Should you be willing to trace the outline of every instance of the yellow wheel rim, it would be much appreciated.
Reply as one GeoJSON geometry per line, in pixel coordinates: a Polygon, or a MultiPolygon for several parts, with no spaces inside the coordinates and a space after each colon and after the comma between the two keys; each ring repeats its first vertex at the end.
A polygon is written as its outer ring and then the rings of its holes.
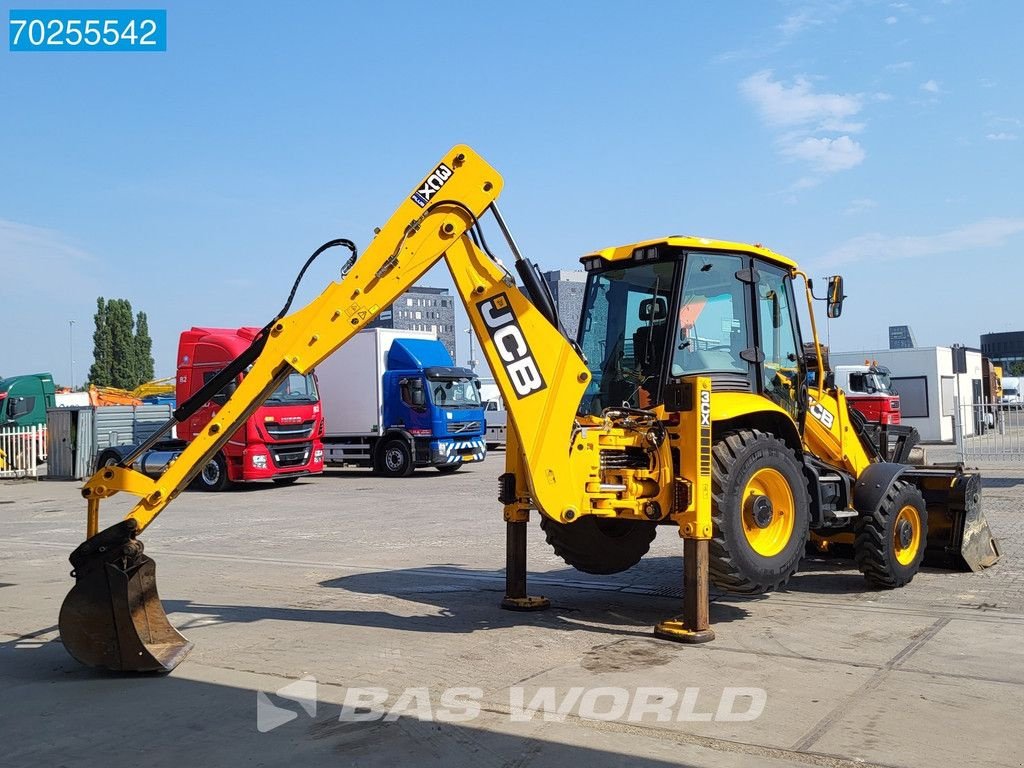
{"type": "Polygon", "coordinates": [[[766,467],[758,470],[751,476],[744,489],[742,503],[742,525],[744,534],[753,551],[764,557],[772,557],[780,553],[791,540],[795,524],[794,497],[788,481],[778,470],[766,467]]]}
{"type": "Polygon", "coordinates": [[[905,566],[912,563],[918,552],[922,536],[920,513],[914,505],[906,505],[900,510],[893,528],[893,544],[895,557],[898,563],[905,566]]]}

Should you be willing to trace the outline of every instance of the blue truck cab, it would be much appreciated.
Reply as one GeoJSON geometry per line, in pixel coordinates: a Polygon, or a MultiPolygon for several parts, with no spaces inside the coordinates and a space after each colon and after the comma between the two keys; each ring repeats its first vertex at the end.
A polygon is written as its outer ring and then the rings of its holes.
{"type": "Polygon", "coordinates": [[[387,355],[386,370],[383,377],[383,418],[385,431],[399,429],[410,434],[414,445],[414,461],[417,466],[434,466],[443,471],[453,471],[465,463],[481,461],[487,456],[484,435],[484,407],[479,396],[480,380],[470,369],[455,366],[446,348],[438,340],[400,338],[394,340],[387,355]]]}

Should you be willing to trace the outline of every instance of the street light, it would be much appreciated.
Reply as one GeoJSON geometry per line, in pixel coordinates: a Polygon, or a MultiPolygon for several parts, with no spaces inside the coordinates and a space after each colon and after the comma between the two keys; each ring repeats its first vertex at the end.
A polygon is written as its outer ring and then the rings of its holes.
{"type": "Polygon", "coordinates": [[[75,321],[73,320],[69,320],[69,347],[70,369],[70,385],[73,391],[75,388],[74,359],[73,332],[75,321]]]}
{"type": "Polygon", "coordinates": [[[470,349],[468,363],[469,368],[474,371],[477,364],[477,362],[474,358],[474,338],[472,328],[466,329],[466,331],[469,337],[469,345],[470,349]]]}

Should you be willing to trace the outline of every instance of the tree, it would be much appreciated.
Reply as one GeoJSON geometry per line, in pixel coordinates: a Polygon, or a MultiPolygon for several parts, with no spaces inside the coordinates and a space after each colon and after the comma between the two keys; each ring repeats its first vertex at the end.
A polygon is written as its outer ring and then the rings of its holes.
{"type": "Polygon", "coordinates": [[[1004,370],[1004,376],[1017,377],[1024,376],[1024,361],[1014,361],[1007,365],[1004,370]]]}
{"type": "Polygon", "coordinates": [[[130,302],[124,299],[111,299],[107,305],[107,316],[110,329],[112,351],[111,386],[123,389],[133,389],[140,384],[134,335],[134,320],[130,302]]]}
{"type": "Polygon", "coordinates": [[[88,382],[98,386],[111,386],[112,378],[112,344],[110,328],[107,318],[107,307],[103,297],[97,297],[97,311],[94,316],[95,324],[95,330],[93,335],[94,345],[94,361],[89,371],[88,382]]]}
{"type": "Polygon", "coordinates": [[[136,323],[134,343],[137,370],[139,381],[137,385],[153,380],[155,376],[154,370],[155,366],[152,354],[152,341],[148,329],[148,321],[146,313],[139,311],[136,317],[136,323]]]}

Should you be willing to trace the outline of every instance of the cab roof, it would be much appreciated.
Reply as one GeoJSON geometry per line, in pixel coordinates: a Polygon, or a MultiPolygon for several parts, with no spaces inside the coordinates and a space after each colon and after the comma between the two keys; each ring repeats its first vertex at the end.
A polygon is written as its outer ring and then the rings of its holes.
{"type": "Polygon", "coordinates": [[[663,245],[686,250],[725,251],[747,253],[773,263],[792,269],[798,268],[796,262],[759,244],[749,244],[691,236],[672,235],[603,249],[588,254],[580,259],[584,264],[595,257],[610,263],[631,260],[636,250],[663,245]]]}

